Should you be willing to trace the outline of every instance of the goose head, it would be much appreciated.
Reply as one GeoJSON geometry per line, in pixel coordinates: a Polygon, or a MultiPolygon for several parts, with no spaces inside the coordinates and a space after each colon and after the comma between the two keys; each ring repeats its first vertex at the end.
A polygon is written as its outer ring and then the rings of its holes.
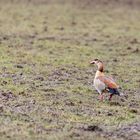
{"type": "Polygon", "coordinates": [[[98,68],[98,71],[103,72],[103,62],[102,61],[98,59],[95,59],[89,63],[92,64],[96,64],[98,68]]]}

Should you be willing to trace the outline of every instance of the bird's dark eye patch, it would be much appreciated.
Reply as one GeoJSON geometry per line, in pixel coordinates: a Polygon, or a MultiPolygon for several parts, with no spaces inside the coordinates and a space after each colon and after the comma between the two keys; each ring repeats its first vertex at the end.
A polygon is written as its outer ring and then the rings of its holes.
{"type": "Polygon", "coordinates": [[[100,59],[94,59],[94,61],[98,61],[100,59]]]}

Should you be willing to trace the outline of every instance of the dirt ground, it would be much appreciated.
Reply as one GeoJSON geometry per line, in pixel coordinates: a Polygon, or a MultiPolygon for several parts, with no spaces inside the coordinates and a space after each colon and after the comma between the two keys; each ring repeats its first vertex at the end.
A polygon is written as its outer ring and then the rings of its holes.
{"type": "Polygon", "coordinates": [[[63,0],[58,1],[40,0],[42,1],[32,0],[21,1],[17,0],[5,1],[1,0],[0,3],[0,136],[1,140],[9,139],[12,140],[27,139],[40,140],[97,140],[139,140],[140,134],[140,43],[140,19],[139,0],[112,1],[104,0],[99,1],[83,0],[79,0],[75,1],[71,0],[67,1],[63,0]],[[88,63],[95,58],[101,59],[105,65],[105,74],[114,76],[113,77],[120,86],[120,92],[124,93],[123,97],[114,96],[112,101],[107,101],[108,94],[103,102],[98,101],[98,95],[93,86],[93,81],[96,70],[96,66],[92,66],[88,63]]]}

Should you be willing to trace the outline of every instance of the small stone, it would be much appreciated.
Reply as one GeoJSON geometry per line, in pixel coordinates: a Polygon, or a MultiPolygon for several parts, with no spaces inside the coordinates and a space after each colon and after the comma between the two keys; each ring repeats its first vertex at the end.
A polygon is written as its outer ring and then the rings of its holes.
{"type": "Polygon", "coordinates": [[[109,111],[107,115],[109,116],[113,116],[114,115],[110,112],[109,111]]]}
{"type": "Polygon", "coordinates": [[[127,47],[127,50],[131,50],[132,48],[131,47],[127,47]]]}
{"type": "Polygon", "coordinates": [[[138,113],[137,109],[133,108],[128,111],[135,114],[138,113]]]}
{"type": "Polygon", "coordinates": [[[23,65],[17,64],[19,65],[16,65],[17,68],[23,68],[23,65]]]}
{"type": "Polygon", "coordinates": [[[85,127],[85,131],[102,131],[102,129],[96,125],[91,125],[86,128],[85,127]]]}

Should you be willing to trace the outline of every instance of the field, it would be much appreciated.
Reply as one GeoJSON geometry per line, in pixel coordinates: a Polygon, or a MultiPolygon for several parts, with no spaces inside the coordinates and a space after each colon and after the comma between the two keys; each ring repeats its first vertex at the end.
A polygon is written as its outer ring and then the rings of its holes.
{"type": "Polygon", "coordinates": [[[86,140],[118,140],[138,140],[140,136],[140,46],[140,14],[139,5],[132,6],[127,4],[119,5],[94,4],[89,2],[85,5],[83,1],[75,3],[69,2],[53,2],[41,3],[23,2],[17,3],[12,1],[7,3],[0,1],[0,136],[1,140],[9,139],[12,140],[86,140]],[[88,63],[95,58],[101,59],[105,65],[105,73],[114,77],[121,88],[120,91],[124,93],[123,97],[114,96],[112,101],[105,100],[101,103],[98,99],[98,95],[93,86],[93,80],[97,67],[88,63]]]}

